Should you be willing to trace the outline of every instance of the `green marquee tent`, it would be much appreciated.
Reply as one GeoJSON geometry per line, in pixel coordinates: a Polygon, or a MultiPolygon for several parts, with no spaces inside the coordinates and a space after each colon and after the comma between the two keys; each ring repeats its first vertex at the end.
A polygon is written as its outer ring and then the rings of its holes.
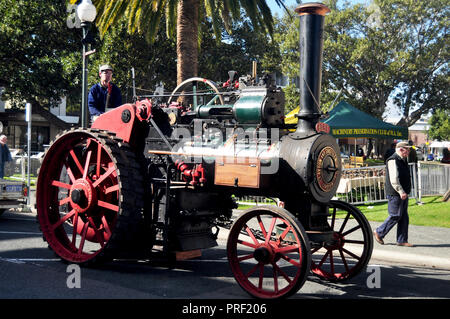
{"type": "Polygon", "coordinates": [[[372,138],[395,139],[399,139],[408,140],[408,128],[404,127],[396,126],[392,124],[384,122],[362,111],[357,109],[344,101],[342,101],[331,110],[327,119],[322,121],[331,127],[330,133],[337,138],[345,138],[349,137],[356,138],[372,138]]]}

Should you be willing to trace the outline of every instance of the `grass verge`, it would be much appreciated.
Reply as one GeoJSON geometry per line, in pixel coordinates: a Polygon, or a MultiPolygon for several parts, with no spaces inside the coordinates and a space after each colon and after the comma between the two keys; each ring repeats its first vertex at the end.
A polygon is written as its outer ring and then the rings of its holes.
{"type": "MultiPolygon", "coordinates": [[[[418,205],[415,199],[410,199],[408,208],[409,220],[411,225],[442,227],[450,228],[450,201],[444,202],[442,200],[442,196],[431,196],[422,198],[422,205],[418,205]]],[[[388,215],[387,202],[383,203],[380,203],[357,206],[363,213],[369,221],[375,221],[382,222],[386,219],[388,215]]]]}
{"type": "MultiPolygon", "coordinates": [[[[422,205],[418,205],[415,199],[410,199],[409,204],[408,211],[410,223],[412,225],[450,228],[450,201],[444,202],[442,200],[443,196],[431,196],[422,198],[422,205]]],[[[377,203],[362,205],[357,206],[363,213],[369,221],[383,222],[388,216],[387,202],[380,203],[377,203]]],[[[239,209],[244,210],[255,206],[247,205],[239,205],[239,209]]]]}

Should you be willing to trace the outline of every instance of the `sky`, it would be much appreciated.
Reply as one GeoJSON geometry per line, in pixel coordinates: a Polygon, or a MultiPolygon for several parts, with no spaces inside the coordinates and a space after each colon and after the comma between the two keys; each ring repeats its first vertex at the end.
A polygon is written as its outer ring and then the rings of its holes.
{"type": "MultiPolygon", "coordinates": [[[[275,0],[268,0],[267,2],[273,14],[277,13],[280,15],[282,14],[282,10],[284,10],[277,5],[275,0]]],[[[284,2],[287,7],[294,5],[296,6],[297,3],[296,0],[285,0],[284,2]]]]}
{"type": "MultiPolygon", "coordinates": [[[[283,9],[281,8],[277,5],[275,0],[268,0],[267,2],[273,14],[277,13],[280,15],[282,15],[283,9]]],[[[287,7],[294,6],[296,7],[297,5],[297,1],[295,0],[285,0],[284,2],[287,7]]],[[[348,2],[353,3],[366,3],[370,1],[368,0],[347,0],[348,2]]],[[[314,1],[306,1],[304,0],[303,3],[312,2],[321,2],[320,0],[314,1]]],[[[338,2],[344,2],[344,0],[340,1],[338,2]]]]}

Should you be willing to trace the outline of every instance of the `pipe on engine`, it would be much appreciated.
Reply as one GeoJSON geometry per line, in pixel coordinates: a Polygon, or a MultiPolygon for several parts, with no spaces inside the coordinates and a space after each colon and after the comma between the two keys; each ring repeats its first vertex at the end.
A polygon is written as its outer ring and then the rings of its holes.
{"type": "Polygon", "coordinates": [[[321,3],[307,3],[299,6],[294,10],[299,14],[300,22],[299,32],[300,68],[300,109],[297,115],[298,119],[297,129],[295,135],[300,136],[309,136],[311,132],[315,132],[315,126],[321,115],[319,106],[320,102],[321,80],[322,66],[323,33],[324,19],[325,15],[330,12],[330,9],[321,3]]]}
{"type": "Polygon", "coordinates": [[[283,185],[290,185],[283,188],[283,192],[289,202],[295,202],[301,192],[308,191],[314,202],[320,203],[320,209],[310,208],[311,214],[325,216],[329,213],[326,205],[335,194],[338,186],[341,173],[341,162],[338,145],[335,138],[328,134],[317,134],[316,125],[319,121],[321,115],[319,106],[321,85],[323,35],[324,17],[331,10],[321,3],[307,3],[299,6],[294,10],[300,15],[300,36],[299,40],[300,48],[300,109],[297,115],[298,119],[297,128],[295,132],[284,137],[280,144],[280,166],[284,171],[281,176],[289,176],[290,180],[283,179],[283,185]]]}

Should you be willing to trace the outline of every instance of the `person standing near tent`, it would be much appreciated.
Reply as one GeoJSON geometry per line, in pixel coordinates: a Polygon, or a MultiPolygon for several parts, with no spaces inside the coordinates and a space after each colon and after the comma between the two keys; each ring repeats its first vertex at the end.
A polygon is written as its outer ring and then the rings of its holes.
{"type": "Polygon", "coordinates": [[[396,143],[392,143],[390,148],[385,152],[384,157],[384,163],[386,164],[387,159],[395,153],[395,149],[396,143]]]}
{"type": "Polygon", "coordinates": [[[450,152],[449,148],[444,148],[443,151],[443,157],[441,161],[442,164],[450,164],[450,152]]]}
{"type": "Polygon", "coordinates": [[[401,142],[396,145],[395,153],[388,158],[386,162],[386,174],[385,189],[388,200],[388,213],[389,215],[382,225],[377,228],[373,233],[376,240],[379,244],[384,244],[383,239],[392,228],[397,224],[397,246],[414,247],[408,241],[408,229],[409,225],[408,206],[408,195],[411,190],[411,183],[410,172],[407,161],[411,146],[408,142],[401,142]]]}
{"type": "Polygon", "coordinates": [[[7,139],[6,135],[1,135],[0,138],[0,178],[4,179],[4,169],[5,163],[12,160],[11,154],[7,145],[7,139]]]}
{"type": "Polygon", "coordinates": [[[417,153],[413,145],[413,143],[410,139],[409,141],[409,145],[411,146],[409,155],[408,156],[408,163],[413,163],[417,164],[418,160],[417,153]]]}

